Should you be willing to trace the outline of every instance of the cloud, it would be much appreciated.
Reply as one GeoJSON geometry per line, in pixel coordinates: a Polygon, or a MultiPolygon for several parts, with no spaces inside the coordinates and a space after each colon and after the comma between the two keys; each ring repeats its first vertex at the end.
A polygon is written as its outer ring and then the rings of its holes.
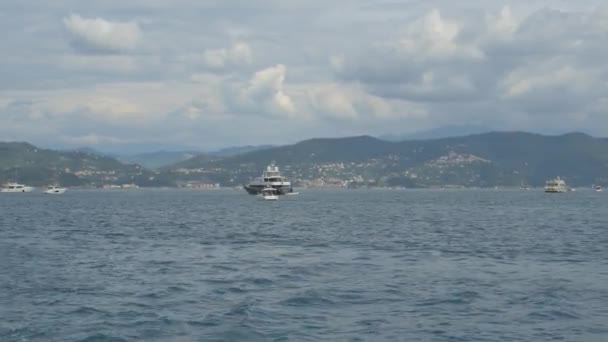
{"type": "Polygon", "coordinates": [[[548,3],[544,0],[513,0],[507,7],[495,0],[476,0],[466,3],[442,0],[405,2],[356,0],[279,2],[274,0],[247,2],[177,0],[147,0],[89,2],[66,0],[47,2],[22,0],[0,2],[0,29],[11,33],[2,41],[4,54],[0,54],[0,124],[3,136],[16,136],[29,141],[40,136],[63,137],[85,137],[89,135],[163,142],[227,145],[289,142],[321,135],[404,133],[441,126],[475,124],[498,129],[520,129],[545,132],[583,129],[608,136],[608,118],[605,114],[608,90],[608,45],[608,7],[600,0],[548,3]]]}
{"type": "Polygon", "coordinates": [[[233,66],[248,65],[252,63],[253,57],[253,53],[251,47],[246,43],[241,42],[234,44],[231,48],[225,49],[209,49],[204,51],[203,56],[203,61],[206,66],[217,69],[233,66]]]}
{"type": "Polygon", "coordinates": [[[564,122],[562,129],[568,129],[565,123],[576,113],[577,118],[597,107],[597,102],[608,89],[608,68],[603,61],[608,57],[608,47],[601,42],[607,37],[602,28],[603,9],[589,12],[569,12],[541,9],[517,18],[507,6],[495,13],[481,15],[482,20],[476,20],[472,17],[446,18],[437,8],[408,25],[395,36],[381,43],[369,42],[364,52],[357,55],[338,55],[330,61],[334,71],[344,81],[360,83],[364,89],[377,97],[410,101],[426,106],[436,119],[459,123],[474,116],[487,122],[501,123],[521,127],[523,122],[533,123],[522,118],[538,115],[551,115],[558,121],[564,122]]]}
{"type": "Polygon", "coordinates": [[[73,14],[63,19],[64,26],[70,34],[77,46],[88,52],[107,53],[114,53],[134,50],[141,41],[143,34],[136,22],[114,22],[99,18],[84,18],[77,14],[73,14]]]}
{"type": "Polygon", "coordinates": [[[389,44],[396,52],[405,58],[419,62],[424,61],[464,59],[480,60],[484,58],[483,52],[478,49],[475,45],[466,43],[458,40],[461,29],[460,25],[456,22],[443,18],[439,10],[433,9],[429,14],[407,26],[405,30],[397,40],[389,44]]]}
{"type": "Polygon", "coordinates": [[[323,117],[344,121],[361,120],[365,121],[368,118],[375,119],[391,117],[395,115],[407,115],[407,113],[397,113],[390,102],[382,98],[375,96],[369,94],[357,84],[345,84],[331,83],[314,86],[309,89],[309,102],[313,112],[323,117]]]}
{"type": "Polygon", "coordinates": [[[79,70],[116,73],[130,73],[136,71],[141,67],[135,57],[127,55],[85,55],[71,54],[62,56],[61,61],[60,62],[63,68],[70,70],[79,70]]]}
{"type": "Polygon", "coordinates": [[[257,71],[251,78],[247,84],[238,88],[227,94],[228,107],[232,108],[235,112],[243,110],[247,112],[286,118],[293,117],[297,114],[296,106],[291,98],[285,91],[284,85],[287,69],[286,65],[278,64],[278,65],[257,71]]]}

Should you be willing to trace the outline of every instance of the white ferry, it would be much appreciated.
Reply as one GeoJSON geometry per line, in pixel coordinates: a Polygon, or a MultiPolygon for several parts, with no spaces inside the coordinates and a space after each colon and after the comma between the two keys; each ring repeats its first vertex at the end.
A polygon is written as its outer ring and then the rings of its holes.
{"type": "Polygon", "coordinates": [[[560,179],[560,177],[557,177],[557,178],[546,181],[544,190],[548,193],[560,193],[567,192],[569,188],[567,186],[564,180],[560,179]]]}

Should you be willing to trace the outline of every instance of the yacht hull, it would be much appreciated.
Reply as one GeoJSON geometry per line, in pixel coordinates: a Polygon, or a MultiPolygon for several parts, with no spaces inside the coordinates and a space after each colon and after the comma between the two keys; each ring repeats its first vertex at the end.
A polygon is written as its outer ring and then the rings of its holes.
{"type": "Polygon", "coordinates": [[[47,190],[46,189],[45,194],[62,194],[66,192],[66,189],[52,189],[51,190],[47,190]]]}
{"type": "Polygon", "coordinates": [[[293,191],[291,187],[289,186],[275,186],[255,185],[247,185],[243,187],[247,192],[248,194],[252,195],[256,195],[261,194],[262,190],[265,188],[271,187],[275,189],[276,189],[279,195],[285,195],[293,191]]]}
{"type": "Polygon", "coordinates": [[[31,187],[22,187],[24,188],[14,189],[1,189],[0,192],[5,193],[25,193],[32,192],[33,188],[31,187]]]}

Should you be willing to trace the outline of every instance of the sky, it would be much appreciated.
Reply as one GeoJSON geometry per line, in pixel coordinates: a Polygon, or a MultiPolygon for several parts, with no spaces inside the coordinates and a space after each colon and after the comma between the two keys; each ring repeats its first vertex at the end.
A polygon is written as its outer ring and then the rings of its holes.
{"type": "Polygon", "coordinates": [[[0,58],[0,141],[27,141],[49,147],[90,147],[108,150],[193,148],[204,151],[228,146],[293,143],[307,138],[361,135],[407,134],[447,126],[477,125],[496,130],[520,130],[553,134],[581,130],[597,136],[608,136],[608,8],[602,1],[528,0],[499,1],[489,0],[290,0],[107,0],[98,2],[75,0],[4,0],[0,2],[1,53],[0,58]]]}

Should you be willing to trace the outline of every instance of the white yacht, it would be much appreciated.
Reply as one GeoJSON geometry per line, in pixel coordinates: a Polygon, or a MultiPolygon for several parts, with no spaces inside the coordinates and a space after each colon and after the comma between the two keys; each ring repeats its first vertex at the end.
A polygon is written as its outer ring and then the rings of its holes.
{"type": "Polygon", "coordinates": [[[560,179],[560,177],[550,180],[546,181],[544,190],[548,193],[561,193],[569,191],[569,189],[566,184],[564,180],[560,179]]]}
{"type": "Polygon", "coordinates": [[[275,201],[279,199],[278,193],[277,189],[268,187],[270,188],[266,188],[262,189],[261,194],[263,200],[271,201],[275,201]]]}
{"type": "Polygon", "coordinates": [[[597,192],[602,192],[603,190],[603,188],[599,185],[593,185],[593,190],[597,192]]]}
{"type": "Polygon", "coordinates": [[[0,192],[11,193],[20,193],[31,192],[33,189],[33,187],[27,186],[22,184],[14,183],[8,183],[4,185],[2,189],[0,189],[0,192]]]}
{"type": "Polygon", "coordinates": [[[278,195],[285,195],[289,193],[293,193],[293,189],[290,182],[288,181],[280,174],[278,166],[277,167],[273,161],[266,169],[263,173],[261,177],[257,177],[247,185],[244,186],[244,188],[249,194],[254,195],[260,194],[264,189],[269,188],[274,188],[278,195]]]}
{"type": "Polygon", "coordinates": [[[66,188],[62,188],[57,186],[51,185],[46,188],[48,189],[43,192],[46,194],[62,194],[66,192],[67,190],[66,188]]]}

